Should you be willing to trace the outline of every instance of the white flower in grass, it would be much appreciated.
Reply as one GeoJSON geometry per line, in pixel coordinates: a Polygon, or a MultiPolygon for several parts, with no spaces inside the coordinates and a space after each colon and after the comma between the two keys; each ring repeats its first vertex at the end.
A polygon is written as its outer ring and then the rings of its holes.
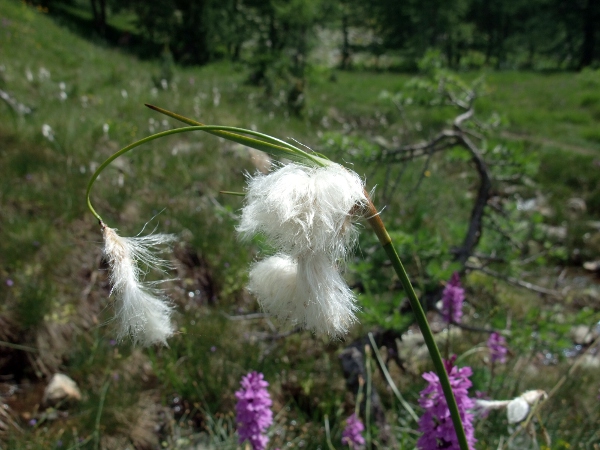
{"type": "Polygon", "coordinates": [[[323,252],[331,256],[332,260],[345,259],[350,248],[355,244],[358,233],[352,223],[353,215],[358,215],[368,202],[364,189],[364,183],[357,174],[335,164],[319,168],[309,167],[296,164],[288,164],[267,175],[259,174],[249,179],[245,206],[242,211],[241,222],[237,229],[244,238],[263,232],[281,252],[296,257],[307,252],[323,252]]]}
{"type": "Polygon", "coordinates": [[[531,390],[523,393],[519,396],[511,400],[487,400],[479,399],[475,401],[476,408],[482,411],[487,411],[495,409],[501,409],[506,408],[507,412],[507,416],[509,424],[518,423],[526,419],[530,411],[530,407],[548,398],[548,396],[546,392],[542,390],[531,390]]]}
{"type": "Polygon", "coordinates": [[[47,124],[43,124],[42,127],[42,135],[47,139],[52,142],[55,139],[54,132],[51,126],[47,124]]]}
{"type": "Polygon", "coordinates": [[[152,268],[163,269],[168,266],[167,262],[156,257],[151,251],[165,244],[171,243],[175,238],[171,235],[158,234],[140,237],[128,238],[119,236],[115,230],[103,225],[104,251],[110,267],[110,279],[113,287],[111,292],[116,298],[115,307],[119,330],[118,335],[119,340],[129,336],[135,344],[147,346],[157,343],[166,344],[166,340],[175,332],[170,320],[172,309],[167,300],[157,289],[153,288],[151,283],[143,283],[141,279],[145,273],[140,267],[140,263],[152,268]]]}
{"type": "Polygon", "coordinates": [[[249,290],[257,296],[263,309],[283,320],[289,320],[309,330],[319,333],[326,333],[332,337],[337,337],[347,332],[350,325],[357,321],[354,312],[358,309],[355,303],[355,296],[327,255],[320,252],[300,256],[296,259],[283,254],[276,255],[254,264],[250,272],[249,290]]]}

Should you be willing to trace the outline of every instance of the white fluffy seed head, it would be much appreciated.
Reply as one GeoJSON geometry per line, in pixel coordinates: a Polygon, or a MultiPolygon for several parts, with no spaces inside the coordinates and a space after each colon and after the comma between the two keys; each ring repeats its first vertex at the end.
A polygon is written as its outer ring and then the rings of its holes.
{"type": "Polygon", "coordinates": [[[163,269],[168,267],[168,263],[155,256],[152,252],[163,245],[171,243],[175,238],[171,235],[157,234],[141,237],[127,238],[119,236],[114,229],[103,226],[104,252],[110,267],[110,279],[113,287],[111,293],[115,295],[116,301],[116,318],[118,322],[118,340],[130,336],[134,344],[140,344],[144,346],[160,343],[166,345],[166,340],[175,332],[170,321],[172,309],[167,300],[157,289],[153,289],[148,283],[144,283],[140,280],[145,274],[140,264],[146,265],[150,268],[163,269]]]}
{"type": "Polygon", "coordinates": [[[548,398],[548,396],[546,392],[542,390],[531,390],[525,392],[511,400],[485,400],[479,399],[475,401],[476,406],[479,410],[486,411],[494,409],[501,409],[506,408],[508,421],[509,424],[517,423],[525,420],[530,410],[530,406],[532,406],[539,402],[548,398]]]}
{"type": "Polygon", "coordinates": [[[352,323],[357,322],[354,313],[357,309],[354,295],[326,254],[321,252],[295,258],[282,254],[270,257],[255,264],[250,271],[249,290],[256,295],[263,309],[283,320],[288,320],[316,333],[325,333],[335,338],[345,334],[352,323]]]}
{"type": "Polygon", "coordinates": [[[247,238],[259,233],[264,233],[279,250],[294,257],[298,257],[309,252],[324,252],[334,260],[344,259],[347,255],[348,251],[356,242],[357,232],[352,222],[353,215],[358,215],[367,203],[363,182],[357,174],[335,164],[319,168],[309,167],[296,164],[287,164],[266,175],[259,174],[249,179],[245,205],[242,211],[241,222],[237,229],[242,236],[247,238]]]}

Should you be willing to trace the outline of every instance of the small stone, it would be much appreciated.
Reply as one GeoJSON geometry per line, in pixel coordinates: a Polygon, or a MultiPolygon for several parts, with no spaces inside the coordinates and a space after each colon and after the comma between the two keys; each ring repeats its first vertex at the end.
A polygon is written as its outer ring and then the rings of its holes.
{"type": "Polygon", "coordinates": [[[81,400],[81,393],[75,382],[69,376],[59,373],[55,373],[44,392],[43,403],[48,405],[57,403],[67,400],[65,401],[81,400]]]}
{"type": "Polygon", "coordinates": [[[572,327],[570,331],[570,335],[572,339],[575,344],[584,345],[588,345],[592,343],[596,336],[595,330],[591,329],[589,326],[583,325],[578,325],[572,327]]]}
{"type": "Polygon", "coordinates": [[[584,269],[593,272],[599,272],[600,270],[600,260],[596,261],[589,261],[584,263],[583,266],[584,269]]]}
{"type": "Polygon", "coordinates": [[[587,208],[585,200],[581,198],[573,197],[574,198],[570,198],[567,202],[567,207],[573,212],[577,213],[581,213],[586,212],[587,208]]]}

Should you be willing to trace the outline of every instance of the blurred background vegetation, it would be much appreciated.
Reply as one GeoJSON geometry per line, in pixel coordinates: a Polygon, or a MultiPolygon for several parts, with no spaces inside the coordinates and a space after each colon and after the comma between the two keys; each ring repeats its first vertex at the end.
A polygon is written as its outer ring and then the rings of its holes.
{"type": "Polygon", "coordinates": [[[415,448],[416,424],[394,395],[372,351],[365,351],[370,331],[401,394],[416,408],[423,372],[431,369],[399,283],[374,237],[365,229],[346,278],[359,297],[360,322],[342,342],[311,335],[261,315],[256,301],[244,290],[248,265],[267,251],[259,240],[244,246],[234,236],[241,199],[218,194],[220,190],[242,191],[245,173],[269,167],[263,156],[234,144],[202,134],[179,135],[149,144],[116,161],[96,182],[93,201],[107,223],[131,237],[145,226],[180,238],[170,257],[176,268],[165,286],[176,307],[177,334],[166,348],[141,349],[113,341],[112,308],[99,228],[84,204],[85,185],[97,165],[120,148],[150,134],[180,125],[143,107],[149,102],[203,122],[251,128],[283,138],[290,137],[351,167],[376,188],[374,197],[428,313],[444,354],[474,368],[472,396],[508,400],[530,388],[553,393],[526,434],[513,435],[503,412],[494,412],[476,423],[477,448],[511,448],[600,448],[599,352],[595,346],[600,318],[600,5],[591,0],[461,1],[194,0],[112,0],[23,2],[0,0],[0,449],[100,448],[175,449],[237,448],[233,397],[241,376],[253,369],[264,372],[274,399],[275,424],[271,429],[271,448],[339,448],[344,419],[355,409],[357,369],[374,393],[361,407],[370,411],[369,448],[415,448]],[[454,271],[460,272],[468,294],[463,327],[444,325],[436,309],[444,285],[454,271]],[[46,385],[57,371],[76,381],[82,398],[55,404],[42,401],[46,385]],[[492,329],[506,334],[510,351],[507,365],[492,365],[484,345],[492,329]]]}

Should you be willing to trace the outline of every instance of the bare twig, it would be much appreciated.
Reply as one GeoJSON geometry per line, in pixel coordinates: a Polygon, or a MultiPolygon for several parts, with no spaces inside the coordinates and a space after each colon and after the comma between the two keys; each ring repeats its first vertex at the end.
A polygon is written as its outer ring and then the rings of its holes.
{"type": "Polygon", "coordinates": [[[222,311],[223,316],[224,316],[229,320],[236,321],[245,320],[249,320],[262,319],[271,317],[271,315],[270,314],[262,313],[253,313],[238,315],[228,315],[227,313],[223,312],[222,311]]]}
{"type": "Polygon", "coordinates": [[[457,252],[457,260],[464,266],[469,257],[478,243],[482,233],[484,211],[490,197],[490,193],[492,185],[490,175],[484,160],[481,156],[479,150],[471,140],[463,133],[461,136],[462,145],[471,153],[472,160],[479,175],[480,183],[477,196],[471,212],[471,216],[468,229],[462,246],[457,252]]]}
{"type": "Polygon", "coordinates": [[[387,150],[381,159],[384,163],[395,163],[408,161],[420,157],[427,156],[457,145],[456,133],[451,130],[443,130],[431,140],[415,144],[402,146],[396,149],[387,150]]]}
{"type": "Polygon", "coordinates": [[[489,255],[476,252],[474,252],[472,256],[478,259],[490,262],[498,262],[503,263],[507,262],[505,258],[499,257],[495,255],[489,255]]]}
{"type": "Polygon", "coordinates": [[[509,233],[502,229],[499,223],[495,220],[493,216],[488,215],[490,222],[490,228],[500,234],[504,238],[510,242],[512,246],[519,250],[523,250],[523,245],[515,240],[509,233]]]}
{"type": "Polygon", "coordinates": [[[463,123],[464,122],[472,118],[474,113],[474,109],[470,108],[464,113],[459,115],[454,119],[453,123],[454,129],[458,129],[462,132],[464,132],[461,127],[463,123]]]}
{"type": "Polygon", "coordinates": [[[512,277],[503,275],[485,267],[472,265],[467,263],[465,267],[471,270],[476,270],[481,272],[492,277],[500,279],[510,284],[530,290],[536,292],[540,294],[547,295],[555,297],[562,297],[562,294],[558,291],[551,289],[546,288],[512,277]]]}
{"type": "MultiPolygon", "coordinates": [[[[465,330],[470,331],[489,334],[496,333],[498,333],[498,331],[493,329],[485,328],[469,325],[462,323],[458,323],[452,320],[451,324],[465,330]]],[[[442,313],[438,311],[440,314],[442,313]]]]}
{"type": "Polygon", "coordinates": [[[415,186],[408,192],[407,197],[411,197],[419,188],[422,182],[427,175],[428,170],[433,154],[434,153],[430,153],[428,156],[422,169],[418,180],[415,186]]]}
{"type": "Polygon", "coordinates": [[[0,347],[5,347],[15,349],[33,353],[37,353],[39,350],[36,348],[14,343],[4,341],[0,341],[0,347]]]}
{"type": "Polygon", "coordinates": [[[291,330],[283,333],[273,334],[265,337],[266,340],[274,341],[277,340],[282,339],[301,332],[303,331],[303,327],[299,326],[297,326],[291,330]]]}

